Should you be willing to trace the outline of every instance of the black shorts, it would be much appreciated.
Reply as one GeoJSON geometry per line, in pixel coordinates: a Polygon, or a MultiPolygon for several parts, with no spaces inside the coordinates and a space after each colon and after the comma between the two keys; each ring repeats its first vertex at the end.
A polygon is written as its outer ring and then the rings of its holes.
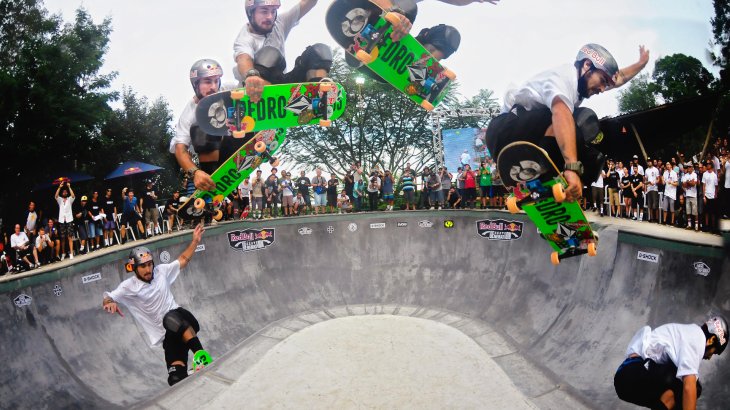
{"type": "MultiPolygon", "coordinates": [[[[614,377],[614,385],[616,393],[620,399],[637,405],[654,409],[664,409],[665,407],[660,400],[661,395],[668,390],[673,390],[676,403],[682,403],[683,382],[676,377],[677,367],[671,362],[664,364],[658,364],[652,360],[638,357],[626,359],[619,367],[614,377]]],[[[701,388],[698,381],[697,395],[700,396],[701,388]]]]}
{"type": "Polygon", "coordinates": [[[120,219],[121,225],[135,225],[137,222],[142,220],[142,218],[137,212],[134,212],[130,213],[122,214],[122,215],[120,219]]]}
{"type": "MultiPolygon", "coordinates": [[[[167,330],[163,342],[163,348],[165,352],[165,360],[168,368],[176,361],[182,361],[187,367],[188,352],[189,348],[182,340],[180,336],[167,330]]],[[[179,308],[173,310],[179,312],[195,331],[197,334],[200,329],[199,323],[192,313],[181,307],[179,307],[179,308]]]]}
{"type": "Polygon", "coordinates": [[[58,229],[60,238],[66,238],[72,236],[73,236],[74,232],[73,223],[69,222],[65,223],[58,223],[58,229]]]}

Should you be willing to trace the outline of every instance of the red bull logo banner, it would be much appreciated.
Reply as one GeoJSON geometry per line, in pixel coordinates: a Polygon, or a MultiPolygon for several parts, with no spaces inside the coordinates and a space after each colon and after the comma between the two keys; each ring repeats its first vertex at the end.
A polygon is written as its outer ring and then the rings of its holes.
{"type": "Polygon", "coordinates": [[[519,221],[509,221],[501,219],[495,220],[481,220],[476,222],[477,232],[480,236],[489,240],[495,240],[506,241],[519,239],[522,235],[523,231],[524,223],[519,221]]]}
{"type": "Polygon", "coordinates": [[[229,246],[235,250],[246,252],[247,251],[254,251],[263,249],[273,244],[275,239],[275,230],[272,228],[265,228],[263,229],[250,229],[228,232],[227,235],[229,242],[229,246]]]}

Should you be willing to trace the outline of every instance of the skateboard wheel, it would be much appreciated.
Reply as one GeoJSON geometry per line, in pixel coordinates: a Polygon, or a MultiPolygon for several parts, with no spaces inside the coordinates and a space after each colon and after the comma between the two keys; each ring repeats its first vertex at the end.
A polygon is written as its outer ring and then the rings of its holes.
{"type": "Polygon", "coordinates": [[[454,80],[456,78],[456,74],[451,70],[449,69],[445,69],[442,74],[450,80],[454,80]]]}
{"type": "Polygon", "coordinates": [[[401,19],[399,15],[393,12],[389,12],[385,14],[384,19],[387,21],[392,25],[400,25],[401,23],[401,19]]]}
{"type": "Polygon", "coordinates": [[[204,200],[201,198],[196,198],[193,205],[195,209],[199,210],[204,208],[206,204],[204,200]]]}
{"type": "Polygon", "coordinates": [[[515,196],[511,196],[507,198],[506,203],[507,208],[509,212],[513,214],[519,212],[519,208],[517,204],[517,200],[515,196]]]}
{"type": "Polygon", "coordinates": [[[557,251],[555,251],[551,253],[551,263],[554,265],[558,265],[560,262],[559,255],[557,251]]]}
{"type": "Polygon", "coordinates": [[[332,121],[330,120],[320,120],[319,125],[322,127],[327,127],[331,126],[332,121]]]}
{"type": "Polygon", "coordinates": [[[376,58],[374,56],[361,49],[362,50],[358,50],[355,56],[358,60],[365,64],[369,64],[373,62],[376,58]]]}
{"type": "Polygon", "coordinates": [[[552,186],[552,191],[555,202],[561,203],[562,202],[566,199],[566,196],[563,185],[561,183],[557,183],[552,186]]]}
{"type": "Polygon", "coordinates": [[[266,144],[262,141],[257,141],[254,146],[254,150],[259,153],[266,151],[266,144]]]}
{"type": "Polygon", "coordinates": [[[223,215],[221,210],[217,210],[213,217],[214,220],[219,221],[221,220],[223,215]]]}
{"type": "Polygon", "coordinates": [[[596,256],[597,252],[596,246],[595,242],[590,242],[587,247],[587,252],[589,256],[596,256]]]}
{"type": "Polygon", "coordinates": [[[272,167],[278,167],[280,163],[278,158],[274,158],[270,163],[272,167]]]}
{"type": "Polygon", "coordinates": [[[240,100],[244,98],[245,96],[245,91],[243,90],[236,90],[231,92],[231,99],[234,100],[240,100]]]}
{"type": "Polygon", "coordinates": [[[423,100],[420,105],[427,111],[432,111],[434,108],[433,104],[426,100],[423,100]]]}
{"type": "Polygon", "coordinates": [[[235,138],[239,139],[244,137],[246,133],[245,131],[241,131],[235,130],[237,131],[232,131],[232,136],[235,138]]]}

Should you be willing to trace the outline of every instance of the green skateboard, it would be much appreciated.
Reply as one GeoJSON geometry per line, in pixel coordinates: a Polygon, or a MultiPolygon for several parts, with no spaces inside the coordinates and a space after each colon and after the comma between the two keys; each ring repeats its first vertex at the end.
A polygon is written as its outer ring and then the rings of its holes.
{"type": "Polygon", "coordinates": [[[328,9],[326,15],[327,28],[338,44],[393,86],[405,94],[413,101],[429,111],[439,104],[445,96],[444,90],[456,76],[452,71],[444,68],[410,33],[397,42],[393,42],[390,36],[393,30],[391,25],[400,23],[399,17],[394,13],[385,11],[393,6],[390,0],[335,0],[328,9]]]}
{"type": "Polygon", "coordinates": [[[566,196],[564,192],[567,183],[545,150],[529,142],[520,141],[506,145],[499,154],[497,161],[497,168],[505,187],[512,187],[512,192],[506,202],[509,212],[515,213],[522,209],[537,227],[542,236],[555,251],[551,254],[551,262],[556,265],[563,259],[587,253],[592,256],[596,255],[598,236],[592,230],[578,202],[564,202],[566,196]]]}
{"type": "Polygon", "coordinates": [[[332,120],[339,118],[344,112],[346,104],[346,92],[342,86],[329,80],[324,80],[319,82],[269,85],[263,87],[261,99],[257,104],[251,103],[244,88],[220,92],[203,98],[198,104],[196,110],[196,120],[201,131],[210,135],[226,136],[230,134],[239,139],[246,133],[265,129],[286,128],[310,124],[317,124],[321,126],[329,126],[332,120]]]}
{"type": "Polygon", "coordinates": [[[199,350],[194,354],[193,361],[193,372],[197,372],[201,370],[212,362],[212,358],[208,352],[204,350],[199,350]]]}
{"type": "Polygon", "coordinates": [[[214,171],[211,177],[216,184],[216,189],[212,191],[197,190],[181,204],[177,211],[178,217],[187,221],[201,218],[208,215],[212,216],[216,220],[220,220],[222,216],[222,209],[224,198],[228,195],[248,176],[266,160],[273,166],[278,166],[278,160],[273,155],[286,139],[286,133],[284,129],[260,131],[214,171]]]}

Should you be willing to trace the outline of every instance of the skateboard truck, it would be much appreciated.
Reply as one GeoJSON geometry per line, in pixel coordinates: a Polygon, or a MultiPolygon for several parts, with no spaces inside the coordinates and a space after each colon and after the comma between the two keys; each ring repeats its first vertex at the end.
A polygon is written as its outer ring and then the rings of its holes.
{"type": "Polygon", "coordinates": [[[365,64],[369,64],[375,60],[379,53],[379,46],[383,41],[386,32],[396,24],[400,24],[400,18],[395,12],[386,12],[382,14],[383,18],[391,24],[385,25],[376,31],[370,23],[362,30],[356,38],[358,40],[354,49],[356,58],[365,64]]]}
{"type": "Polygon", "coordinates": [[[208,208],[208,203],[202,198],[196,198],[193,205],[194,208],[199,211],[202,211],[200,215],[201,216],[206,214],[211,215],[212,219],[216,221],[220,221],[223,215],[220,209],[214,211],[208,208]]]}
{"type": "Polygon", "coordinates": [[[233,138],[242,138],[249,130],[253,130],[256,121],[250,116],[242,116],[241,110],[242,100],[246,94],[244,89],[238,89],[231,92],[231,98],[233,101],[233,107],[229,108],[228,117],[233,119],[234,123],[231,128],[233,138]]]}

